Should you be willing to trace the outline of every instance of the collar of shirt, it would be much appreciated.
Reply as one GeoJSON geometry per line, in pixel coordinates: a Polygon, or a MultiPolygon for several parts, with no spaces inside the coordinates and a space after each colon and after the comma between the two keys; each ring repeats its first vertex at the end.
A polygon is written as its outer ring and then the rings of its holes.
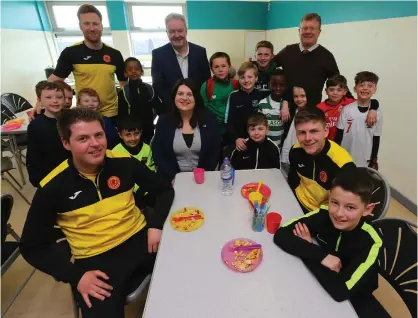
{"type": "Polygon", "coordinates": [[[175,53],[178,59],[179,58],[184,58],[188,57],[189,53],[189,46],[187,42],[187,51],[185,55],[183,56],[173,47],[175,46],[172,46],[175,53]]]}
{"type": "MultiPolygon", "coordinates": [[[[316,44],[315,44],[307,50],[309,51],[310,52],[311,52],[316,49],[319,45],[317,42],[316,44]]],[[[301,45],[303,44],[299,43],[299,47],[301,52],[302,52],[306,49],[301,45]]]]}

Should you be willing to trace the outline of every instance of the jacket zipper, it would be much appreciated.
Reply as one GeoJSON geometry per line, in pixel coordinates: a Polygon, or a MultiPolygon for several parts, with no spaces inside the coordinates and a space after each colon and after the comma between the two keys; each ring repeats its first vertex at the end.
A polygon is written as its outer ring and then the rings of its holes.
{"type": "Polygon", "coordinates": [[[99,198],[99,200],[102,200],[102,196],[99,188],[99,178],[101,171],[100,171],[97,176],[96,178],[96,182],[94,182],[94,184],[96,188],[99,198]]]}
{"type": "Polygon", "coordinates": [[[313,172],[313,176],[312,180],[315,180],[315,170],[316,168],[315,161],[313,161],[313,167],[314,165],[313,172]]]}
{"type": "Polygon", "coordinates": [[[339,236],[336,243],[335,251],[338,252],[339,247],[342,235],[342,232],[340,232],[339,236]]]}
{"type": "Polygon", "coordinates": [[[258,160],[259,152],[259,148],[257,148],[256,159],[256,164],[255,169],[259,168],[258,167],[258,160]]]}

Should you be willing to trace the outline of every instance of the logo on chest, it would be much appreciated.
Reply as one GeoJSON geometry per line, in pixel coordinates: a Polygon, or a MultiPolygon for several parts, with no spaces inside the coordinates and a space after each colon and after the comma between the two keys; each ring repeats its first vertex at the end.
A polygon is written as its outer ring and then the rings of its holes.
{"type": "Polygon", "coordinates": [[[115,190],[119,188],[120,186],[120,181],[119,177],[115,176],[111,176],[107,181],[107,184],[110,189],[115,190]]]}
{"type": "Polygon", "coordinates": [[[324,171],[320,171],[319,176],[320,179],[322,183],[326,183],[328,179],[327,173],[324,171]]]}
{"type": "Polygon", "coordinates": [[[104,54],[103,59],[106,63],[110,63],[111,61],[111,57],[109,55],[105,55],[104,54]]]}

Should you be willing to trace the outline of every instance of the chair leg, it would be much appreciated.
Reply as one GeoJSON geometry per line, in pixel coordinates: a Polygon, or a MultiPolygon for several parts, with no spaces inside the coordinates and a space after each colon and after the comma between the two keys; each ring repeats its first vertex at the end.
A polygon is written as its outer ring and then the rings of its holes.
{"type": "Polygon", "coordinates": [[[20,191],[10,180],[3,175],[2,174],[2,179],[8,182],[11,186],[28,205],[30,206],[31,204],[29,201],[20,191]]]}
{"type": "Polygon", "coordinates": [[[16,183],[21,190],[23,189],[23,187],[13,176],[9,171],[4,172],[16,183]]]}
{"type": "Polygon", "coordinates": [[[11,301],[5,306],[3,307],[7,308],[3,311],[2,312],[1,316],[3,317],[10,308],[16,299],[20,294],[29,281],[31,277],[32,277],[36,270],[37,269],[33,269],[30,274],[24,282],[19,288],[18,290],[11,301]]]}
{"type": "Polygon", "coordinates": [[[72,298],[73,306],[74,318],[79,318],[80,312],[80,310],[77,303],[76,298],[74,292],[76,292],[71,289],[72,298]]]}

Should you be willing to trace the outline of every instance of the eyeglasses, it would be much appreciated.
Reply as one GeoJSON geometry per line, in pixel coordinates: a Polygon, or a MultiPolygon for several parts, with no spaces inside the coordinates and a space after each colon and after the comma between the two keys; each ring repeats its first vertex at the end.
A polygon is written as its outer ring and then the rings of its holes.
{"type": "Polygon", "coordinates": [[[299,29],[305,32],[308,31],[315,31],[320,30],[320,28],[312,27],[302,27],[299,29]]]}
{"type": "Polygon", "coordinates": [[[179,34],[183,34],[185,31],[185,29],[167,29],[166,31],[169,35],[173,35],[177,33],[179,34]]]}

